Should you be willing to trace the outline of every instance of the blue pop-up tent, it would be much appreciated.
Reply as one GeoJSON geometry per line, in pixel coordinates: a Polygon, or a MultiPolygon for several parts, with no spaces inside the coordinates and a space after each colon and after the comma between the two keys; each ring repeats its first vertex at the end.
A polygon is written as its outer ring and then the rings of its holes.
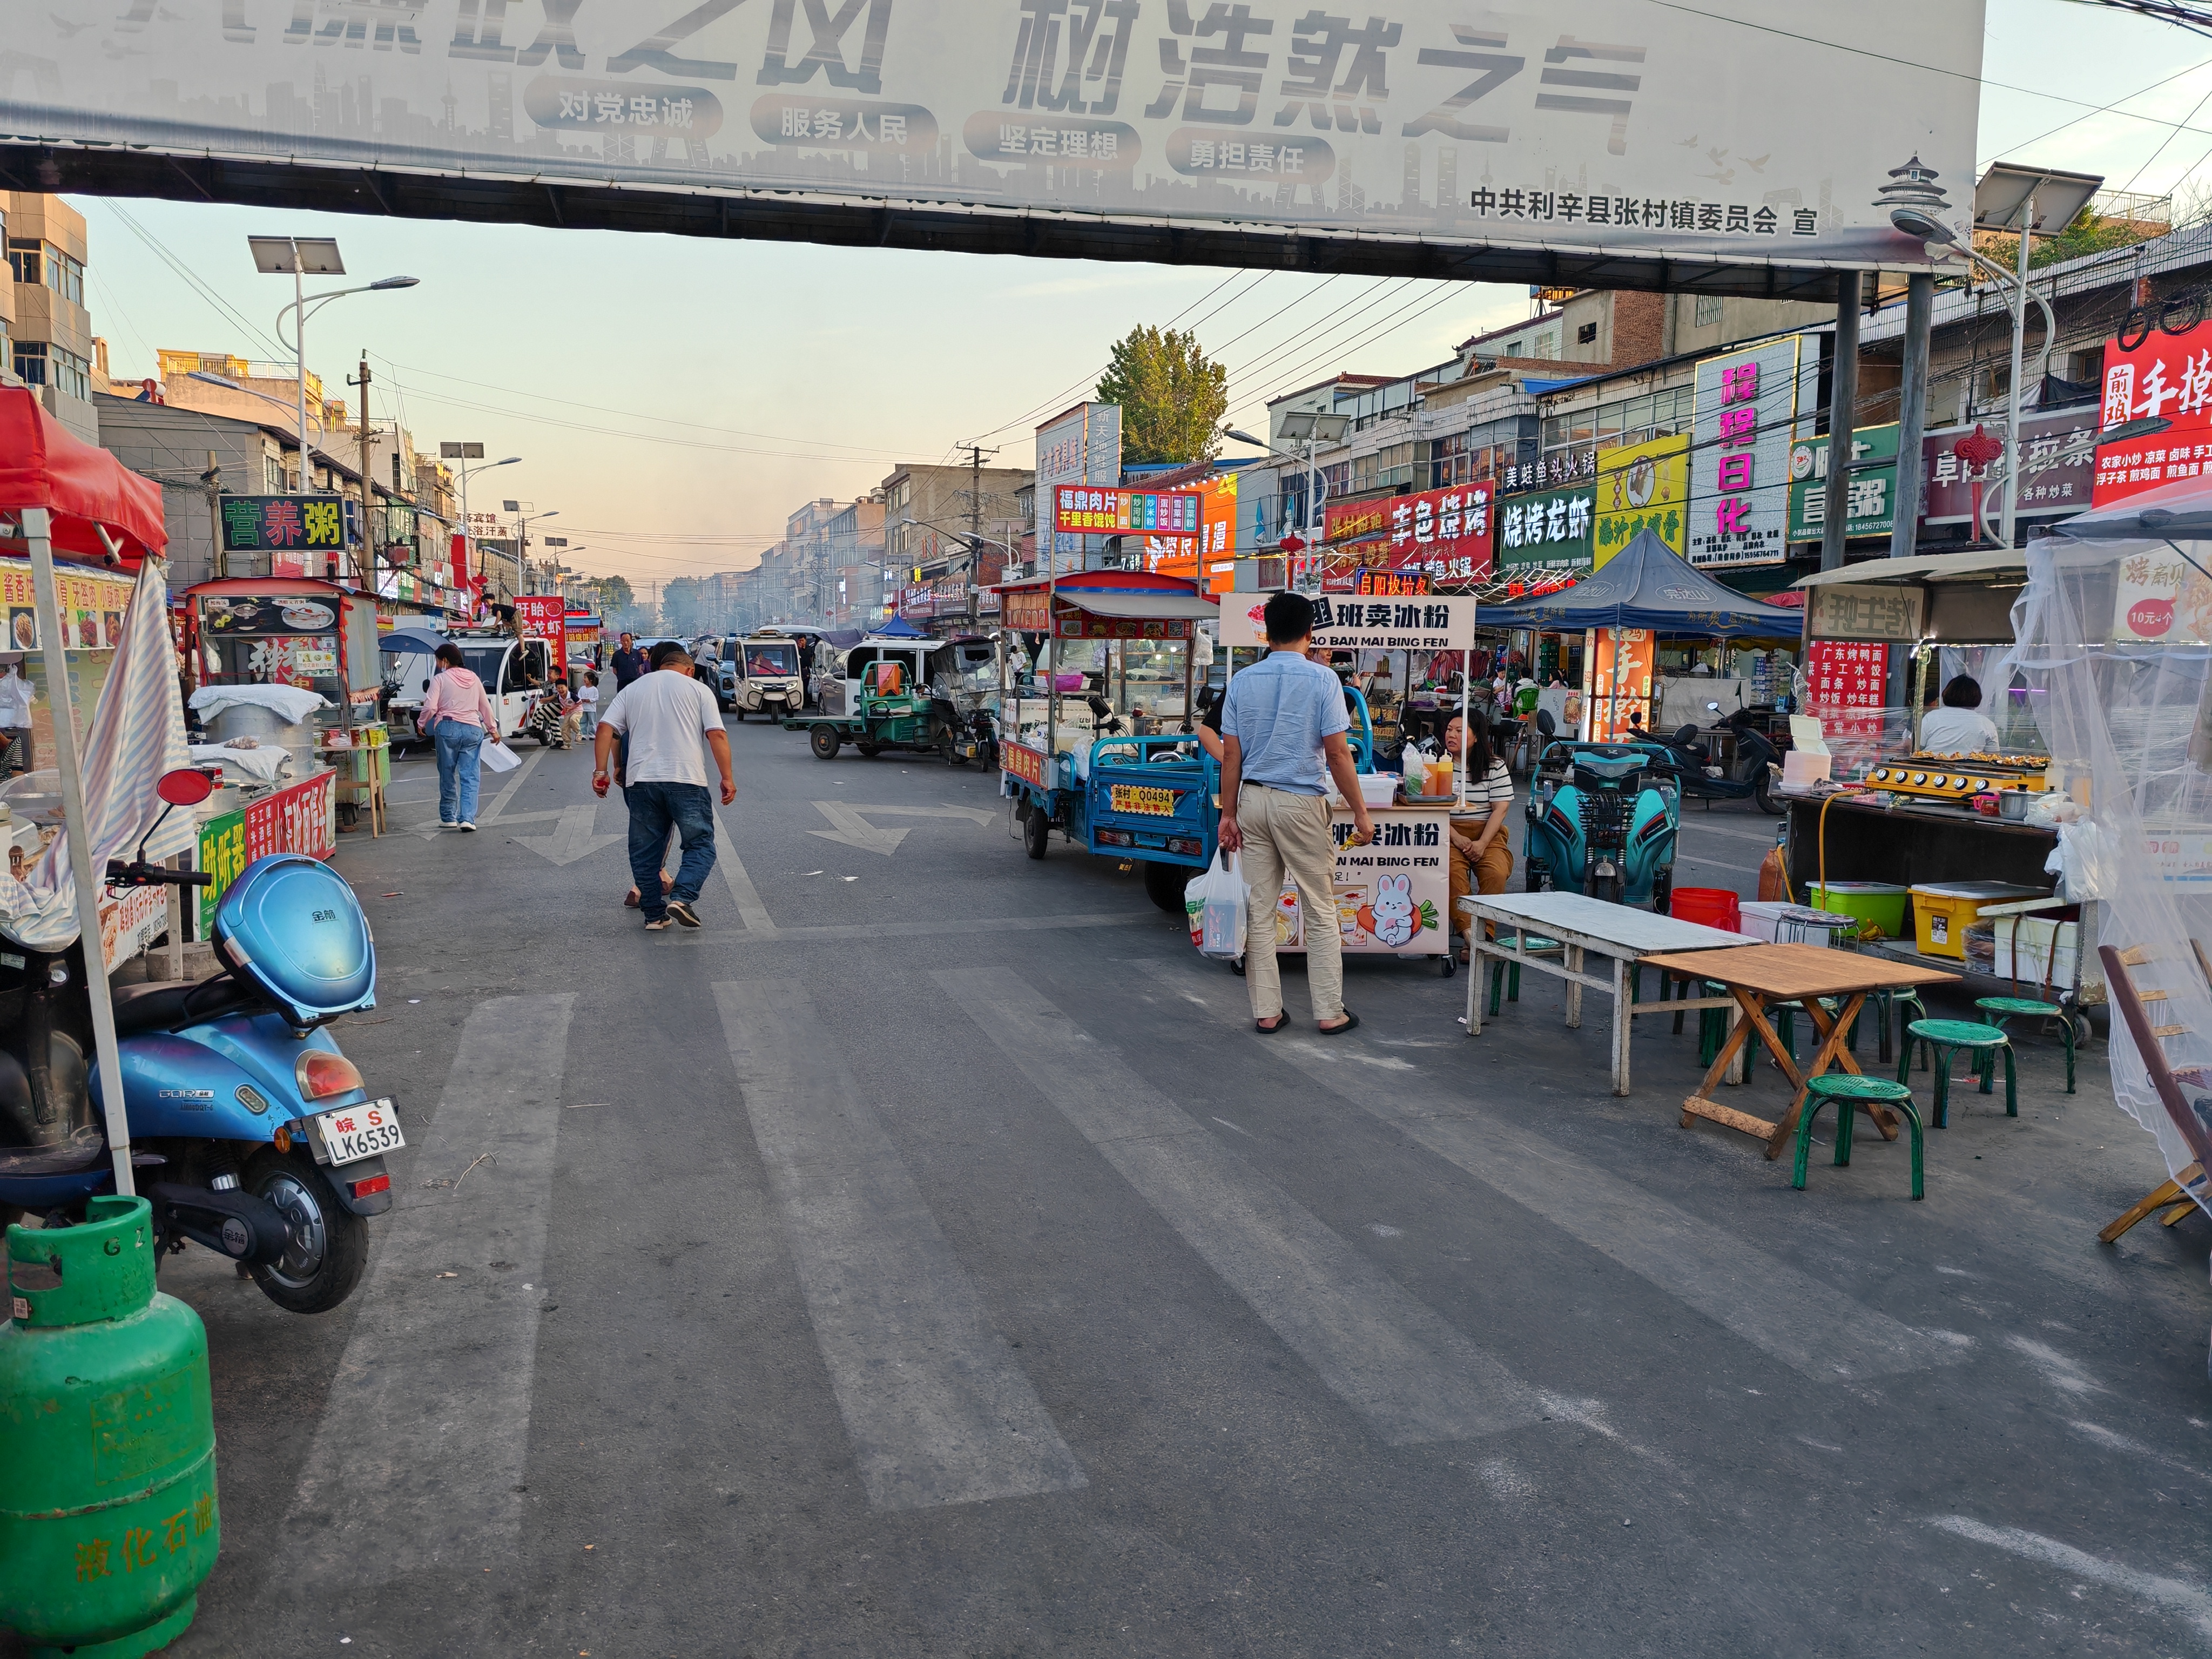
{"type": "Polygon", "coordinates": [[[1803,631],[1803,611],[1766,605],[1728,588],[1674,553],[1656,532],[1644,528],[1604,567],[1573,586],[1552,593],[1479,609],[1478,625],[1486,629],[1534,629],[1556,632],[1610,628],[1650,629],[1657,634],[1716,638],[1796,638],[1803,631]]]}
{"type": "Polygon", "coordinates": [[[894,616],[890,620],[870,630],[868,637],[882,639],[924,639],[931,636],[915,628],[902,617],[894,616]]]}

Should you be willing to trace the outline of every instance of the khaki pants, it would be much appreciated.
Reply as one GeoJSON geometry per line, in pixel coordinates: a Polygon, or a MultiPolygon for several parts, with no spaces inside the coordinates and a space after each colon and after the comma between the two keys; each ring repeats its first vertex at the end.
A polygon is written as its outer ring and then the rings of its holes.
{"type": "Polygon", "coordinates": [[[1240,868],[1251,890],[1247,936],[1246,975],[1255,1020],[1271,1020],[1284,1011],[1279,970],[1276,957],[1275,917],[1285,875],[1297,885],[1304,927],[1313,1018],[1316,1024],[1334,1024],[1343,1018],[1341,940],[1336,920],[1334,893],[1335,847],[1331,830],[1332,814],[1325,798],[1279,791],[1248,782],[1240,788],[1237,821],[1243,837],[1240,868]]]}
{"type": "MultiPolygon", "coordinates": [[[[1470,860],[1455,848],[1451,850],[1449,866],[1452,932],[1464,934],[1469,932],[1468,919],[1458,908],[1458,900],[1475,894],[1490,895],[1504,892],[1512,872],[1514,859],[1503,831],[1486,846],[1479,860],[1470,860]]],[[[1473,839],[1480,826],[1472,823],[1459,831],[1473,839]]]]}

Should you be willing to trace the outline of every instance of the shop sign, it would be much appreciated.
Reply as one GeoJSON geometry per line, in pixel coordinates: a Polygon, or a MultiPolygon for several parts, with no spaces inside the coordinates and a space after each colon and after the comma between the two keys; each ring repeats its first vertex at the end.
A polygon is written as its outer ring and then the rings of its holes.
{"type": "Polygon", "coordinates": [[[2199,645],[2212,643],[2212,581],[2170,549],[2129,555],[2120,562],[2112,631],[2116,641],[2199,645]]]}
{"type": "Polygon", "coordinates": [[[168,888],[155,885],[115,890],[103,889],[98,905],[104,962],[108,973],[139,955],[167,927],[168,888]]]}
{"type": "Polygon", "coordinates": [[[1081,568],[1085,554],[1098,550],[1103,544],[1091,535],[1061,531],[1054,526],[1060,489],[1067,485],[1118,487],[1121,471],[1121,430],[1120,406],[1113,404],[1091,403],[1079,405],[1036,430],[1035,482],[1036,545],[1041,561],[1052,555],[1048,568],[1081,568]]]}
{"type": "Polygon", "coordinates": [[[1685,434],[1606,450],[1598,458],[1595,566],[1601,568],[1641,531],[1650,529],[1679,556],[1684,552],[1687,526],[1688,477],[1688,438],[1685,434]]]}
{"type": "Polygon", "coordinates": [[[1365,569],[1357,574],[1348,592],[1357,596],[1395,598],[1424,596],[1431,592],[1430,578],[1425,573],[1365,569]]]}
{"type": "Polygon", "coordinates": [[[1046,787],[1046,758],[1042,752],[1018,743],[1007,742],[1000,744],[1001,770],[1040,790],[1046,787]]]}
{"type": "Polygon", "coordinates": [[[1056,532],[1104,535],[1156,534],[1194,538],[1199,530],[1200,501],[1195,489],[1158,492],[1083,486],[1061,486],[1054,490],[1056,532]]]}
{"type": "Polygon", "coordinates": [[[247,635],[326,635],[337,632],[342,600],[336,595],[302,594],[295,596],[237,597],[210,595],[200,597],[200,629],[204,635],[228,637],[247,635]]]}
{"type": "Polygon", "coordinates": [[[1593,674],[1586,699],[1590,726],[1585,741],[1603,742],[1630,739],[1632,728],[1648,728],[1653,678],[1656,666],[1656,635],[1644,629],[1607,629],[1595,630],[1595,647],[1585,653],[1593,674]]]}
{"type": "MultiPolygon", "coordinates": [[[[1852,434],[1853,466],[1849,478],[1847,538],[1889,537],[1894,526],[1899,426],[1893,424],[1855,430],[1852,434]]],[[[1829,438],[1825,434],[1800,440],[1790,449],[1790,540],[1795,544],[1823,540],[1826,512],[1829,438]]]]}
{"type": "Polygon", "coordinates": [[[193,937],[200,940],[211,939],[214,915],[220,898],[246,866],[245,817],[242,808],[200,823],[195,869],[213,878],[210,885],[194,890],[198,908],[193,937]]]}
{"type": "MultiPolygon", "coordinates": [[[[2066,411],[2022,415],[2021,443],[2024,457],[2018,512],[2021,516],[2063,516],[2087,510],[2091,506],[2097,453],[2094,440],[2099,424],[2094,406],[2066,411]]],[[[1925,434],[1923,439],[1922,521],[1925,524],[1961,523],[1972,519],[1973,487],[1987,483],[1988,464],[1977,465],[1955,453],[1959,442],[1985,427],[1960,425],[1925,434]]],[[[2002,423],[1985,434],[2002,439],[2002,423]]],[[[1997,502],[1986,503],[1985,513],[1994,518],[1997,502]]]]}
{"type": "Polygon", "coordinates": [[[1325,505],[1325,537],[1333,544],[1355,538],[1376,537],[1382,538],[1339,552],[1354,555],[1362,568],[1425,574],[1432,584],[1477,582],[1491,574],[1494,525],[1492,484],[1484,482],[1396,496],[1325,505]]]}
{"type": "Polygon", "coordinates": [[[1592,483],[1503,500],[1498,507],[1497,563],[1501,570],[1534,565],[1576,569],[1586,574],[1593,567],[1595,556],[1595,526],[1597,486],[1592,483]]]}
{"type": "Polygon", "coordinates": [[[566,600],[560,595],[517,595],[513,605],[526,636],[544,640],[550,644],[550,662],[564,670],[568,659],[566,633],[566,600]]]}
{"type": "Polygon", "coordinates": [[[2100,507],[2172,482],[2201,476],[2212,455],[2212,319],[2172,335],[2155,327],[2131,349],[2116,338],[2106,343],[2100,426],[2111,427],[2135,419],[2162,418],[2172,423],[2166,431],[2104,447],[2096,456],[2092,505],[2100,507]]]}
{"type": "Polygon", "coordinates": [[[328,771],[247,804],[244,810],[245,853],[246,864],[276,853],[298,853],[325,860],[334,854],[336,774],[328,771]]]}
{"type": "MultiPolygon", "coordinates": [[[[1478,605],[1474,597],[1453,596],[1400,600],[1370,600],[1324,596],[1313,599],[1316,613],[1312,642],[1316,649],[1363,649],[1462,652],[1473,649],[1478,605]]],[[[1219,642],[1223,647],[1256,647],[1266,645],[1264,610],[1269,593],[1241,595],[1222,605],[1219,642]]]]}
{"type": "Polygon", "coordinates": [[[1054,632],[1059,638],[1073,639],[1182,641],[1191,636],[1190,619],[1126,618],[1094,616],[1063,604],[1056,618],[1054,632]]]}
{"type": "Polygon", "coordinates": [[[337,495],[300,495],[245,496],[226,495],[219,497],[218,509],[224,550],[289,552],[320,550],[336,551],[359,540],[359,503],[337,495]]]}
{"type": "Polygon", "coordinates": [[[1448,925],[1447,815],[1395,811],[1373,815],[1374,840],[1365,847],[1350,846],[1356,824],[1349,811],[1333,818],[1332,833],[1337,852],[1329,907],[1304,908],[1297,887],[1286,882],[1278,899],[1274,921],[1279,947],[1307,948],[1314,928],[1334,927],[1346,954],[1431,954],[1442,949],[1448,925]]]}
{"type": "MultiPolygon", "coordinates": [[[[101,574],[76,574],[58,563],[55,573],[57,604],[63,624],[64,649],[74,650],[114,648],[121,644],[123,618],[134,586],[130,580],[101,574]]],[[[0,612],[5,612],[6,640],[0,650],[33,651],[41,647],[32,571],[28,560],[0,560],[0,612]]]]}
{"type": "Polygon", "coordinates": [[[1817,375],[1817,352],[1803,353],[1803,337],[1794,335],[1751,349],[1703,360],[1696,367],[1690,483],[1691,514],[1686,557],[1692,565],[1708,568],[1782,562],[1788,556],[1790,460],[1798,410],[1801,354],[1808,357],[1817,375]]]}
{"type": "Polygon", "coordinates": [[[1807,590],[1807,636],[1813,639],[1916,642],[1922,635],[1924,593],[1919,586],[1876,584],[1817,585],[1807,590]]]}
{"type": "Polygon", "coordinates": [[[1887,644],[1813,640],[1806,648],[1807,712],[1822,720],[1824,736],[1831,738],[1881,738],[1883,723],[1878,711],[1886,705],[1888,649],[1887,644]]]}
{"type": "Polygon", "coordinates": [[[1041,587],[1008,591],[1000,595],[1004,625],[1023,632],[1042,633],[1049,627],[1048,590],[1041,587]]]}

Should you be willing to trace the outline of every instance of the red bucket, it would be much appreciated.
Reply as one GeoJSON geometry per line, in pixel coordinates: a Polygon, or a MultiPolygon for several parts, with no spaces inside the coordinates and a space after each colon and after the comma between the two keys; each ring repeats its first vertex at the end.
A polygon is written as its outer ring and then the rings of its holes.
{"type": "Polygon", "coordinates": [[[1740,896],[1732,890],[1706,888],[1677,888],[1671,894],[1669,913],[1674,918],[1729,932],[1741,932],[1740,896]]]}

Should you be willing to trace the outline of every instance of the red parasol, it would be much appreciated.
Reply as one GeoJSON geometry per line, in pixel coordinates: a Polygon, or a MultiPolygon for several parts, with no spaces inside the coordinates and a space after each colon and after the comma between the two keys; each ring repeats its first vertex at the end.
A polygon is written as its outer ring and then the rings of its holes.
{"type": "Polygon", "coordinates": [[[117,540],[125,567],[134,569],[148,553],[160,554],[166,546],[161,485],[127,469],[110,453],[75,438],[46,410],[29,387],[0,386],[0,514],[42,507],[52,513],[52,541],[58,553],[105,561],[107,552],[94,526],[104,526],[117,540]]]}

